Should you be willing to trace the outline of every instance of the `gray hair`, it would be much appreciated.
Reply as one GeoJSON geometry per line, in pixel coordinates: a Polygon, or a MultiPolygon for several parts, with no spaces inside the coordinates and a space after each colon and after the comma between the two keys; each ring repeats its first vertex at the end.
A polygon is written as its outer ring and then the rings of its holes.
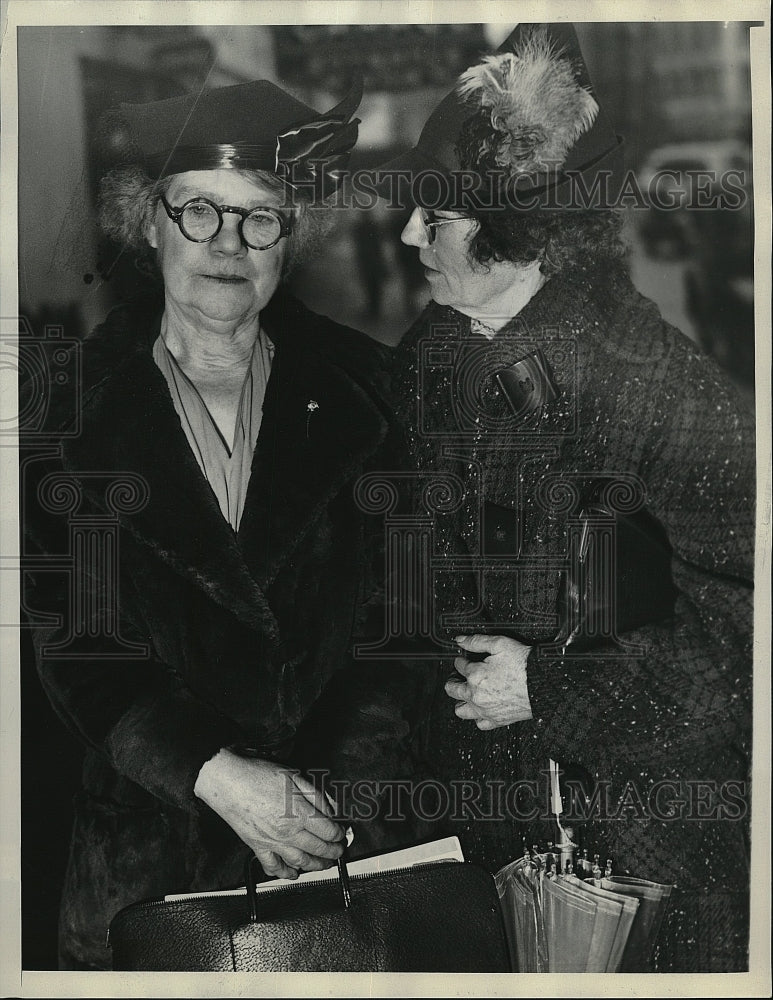
{"type": "MultiPolygon", "coordinates": [[[[116,167],[101,179],[98,204],[99,222],[104,233],[119,245],[133,251],[142,264],[155,263],[155,252],[147,241],[147,230],[154,221],[160,196],[168,190],[174,174],[154,182],[139,165],[116,167]]],[[[237,173],[282,195],[296,210],[294,224],[287,240],[287,249],[282,274],[284,280],[295,267],[313,255],[329,232],[332,224],[332,213],[329,205],[313,204],[296,191],[290,192],[277,176],[267,171],[238,169],[237,173]]]]}

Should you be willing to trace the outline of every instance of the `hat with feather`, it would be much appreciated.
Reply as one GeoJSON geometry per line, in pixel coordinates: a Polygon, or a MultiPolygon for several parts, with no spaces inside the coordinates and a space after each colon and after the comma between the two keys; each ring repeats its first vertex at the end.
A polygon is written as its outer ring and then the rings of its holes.
{"type": "Polygon", "coordinates": [[[477,175],[478,184],[412,184],[412,194],[430,191],[430,200],[443,190],[459,202],[442,206],[463,209],[498,192],[509,192],[507,204],[533,207],[550,204],[572,207],[571,197],[559,197],[579,176],[586,190],[592,190],[602,172],[606,172],[605,196],[613,196],[622,179],[622,143],[597,99],[572,24],[519,24],[499,49],[462,73],[453,91],[439,104],[426,123],[415,147],[381,167],[382,174],[395,170],[446,178],[464,173],[477,175]]]}
{"type": "Polygon", "coordinates": [[[362,98],[362,81],[358,78],[340,103],[322,115],[266,79],[139,104],[125,103],[107,112],[101,121],[100,140],[112,163],[141,163],[153,179],[191,170],[224,169],[254,169],[274,173],[288,183],[324,199],[341,185],[349,156],[357,140],[359,119],[352,117],[362,98]]]}

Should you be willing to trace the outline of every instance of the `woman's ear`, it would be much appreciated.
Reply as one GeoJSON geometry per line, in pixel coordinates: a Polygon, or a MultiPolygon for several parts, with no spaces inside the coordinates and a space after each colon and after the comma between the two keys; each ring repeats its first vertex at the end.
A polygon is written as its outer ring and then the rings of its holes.
{"type": "Polygon", "coordinates": [[[148,214],[145,222],[144,233],[145,237],[149,244],[154,249],[158,249],[157,227],[155,219],[158,203],[155,203],[152,210],[148,214]]]}
{"type": "Polygon", "coordinates": [[[145,237],[152,248],[158,249],[157,230],[155,222],[146,223],[145,232],[145,237]]]}

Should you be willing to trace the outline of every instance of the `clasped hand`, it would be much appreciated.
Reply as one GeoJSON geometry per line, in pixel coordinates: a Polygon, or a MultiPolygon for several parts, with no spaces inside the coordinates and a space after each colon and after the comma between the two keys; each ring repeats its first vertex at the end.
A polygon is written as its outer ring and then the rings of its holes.
{"type": "Polygon", "coordinates": [[[474,720],[480,730],[490,730],[530,719],[532,714],[527,687],[526,663],[531,647],[504,636],[474,635],[457,637],[455,641],[466,652],[487,654],[484,660],[472,660],[463,655],[456,657],[454,664],[456,670],[465,679],[451,678],[445,685],[445,692],[456,701],[455,714],[461,719],[474,720]]]}
{"type": "Polygon", "coordinates": [[[345,835],[343,828],[331,819],[331,808],[323,793],[292,769],[269,761],[242,757],[225,748],[201,767],[194,790],[195,794],[227,822],[258,859],[267,875],[283,878],[296,878],[299,871],[325,870],[343,854],[345,835]]]}

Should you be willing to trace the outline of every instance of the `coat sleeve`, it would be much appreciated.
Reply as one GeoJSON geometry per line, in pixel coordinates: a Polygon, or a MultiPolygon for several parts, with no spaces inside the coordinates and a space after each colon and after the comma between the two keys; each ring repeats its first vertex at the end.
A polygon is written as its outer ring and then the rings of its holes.
{"type": "MultiPolygon", "coordinates": [[[[121,655],[120,647],[112,656],[104,656],[105,638],[83,635],[73,644],[72,603],[67,575],[44,565],[49,554],[62,549],[44,544],[36,517],[26,517],[27,554],[41,569],[25,574],[25,606],[35,618],[42,613],[54,624],[39,625],[31,630],[37,668],[45,693],[67,729],[85,746],[98,752],[119,773],[167,803],[193,812],[201,806],[192,792],[200,767],[223,746],[245,739],[238,725],[198,697],[158,655],[142,622],[129,619],[123,599],[118,614],[118,632],[123,641],[147,648],[144,656],[121,655]]],[[[122,597],[129,582],[122,577],[122,597]]]]}
{"type": "Polygon", "coordinates": [[[746,780],[750,754],[753,615],[754,517],[754,429],[752,417],[711,362],[691,352],[662,387],[658,410],[667,415],[658,427],[641,428],[647,440],[640,468],[647,490],[647,506],[666,529],[673,551],[671,572],[678,591],[673,618],[623,634],[623,639],[639,648],[633,652],[602,650],[576,657],[546,656],[537,646],[530,655],[527,670],[534,720],[524,726],[525,745],[535,766],[549,757],[581,763],[593,773],[643,782],[675,775],[681,779],[746,780]]]}

